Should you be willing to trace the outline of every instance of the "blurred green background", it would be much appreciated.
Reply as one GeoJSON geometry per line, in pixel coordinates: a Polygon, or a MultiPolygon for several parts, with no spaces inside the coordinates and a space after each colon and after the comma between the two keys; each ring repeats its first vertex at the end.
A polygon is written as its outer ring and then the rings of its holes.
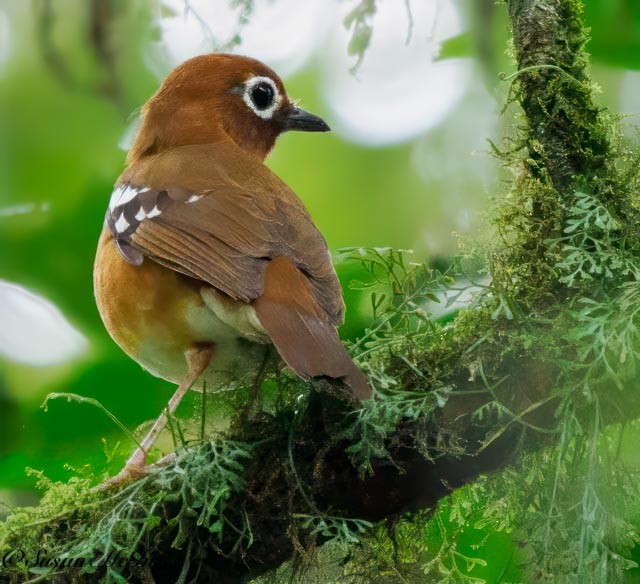
{"type": "MultiPolygon", "coordinates": [[[[252,15],[244,2],[161,0],[0,0],[0,500],[12,505],[35,500],[34,479],[25,474],[25,467],[37,468],[53,479],[64,479],[86,464],[100,472],[106,464],[102,438],[111,449],[122,440],[120,458],[131,444],[101,412],[86,405],[55,401],[46,413],[40,406],[48,392],[72,392],[96,398],[132,429],[157,415],[173,390],[168,383],[150,376],[122,353],[105,332],[94,304],[91,265],[113,183],[123,169],[126,145],[135,129],[135,110],[155,91],[164,75],[183,58],[221,46],[262,58],[283,74],[290,96],[303,98],[303,107],[323,116],[336,131],[328,135],[284,135],[267,163],[303,198],[333,251],[344,246],[389,246],[415,249],[416,258],[451,256],[459,244],[454,232],[471,237],[482,224],[481,215],[500,180],[507,180],[491,157],[487,139],[499,140],[518,113],[513,106],[500,116],[509,89],[497,74],[514,70],[507,51],[509,37],[505,9],[491,0],[412,0],[410,15],[403,0],[382,0],[372,20],[372,44],[356,72],[349,71],[358,59],[348,54],[350,32],[343,27],[344,16],[359,3],[319,0],[258,2],[252,15]]],[[[636,0],[586,0],[586,18],[592,29],[593,76],[602,89],[601,102],[625,116],[631,140],[640,110],[640,3],[636,0]]],[[[347,289],[348,318],[342,334],[356,336],[367,323],[367,300],[347,289]]],[[[514,545],[501,539],[486,550],[510,556],[514,545]]],[[[345,287],[354,275],[349,266],[337,265],[345,287]]]]}

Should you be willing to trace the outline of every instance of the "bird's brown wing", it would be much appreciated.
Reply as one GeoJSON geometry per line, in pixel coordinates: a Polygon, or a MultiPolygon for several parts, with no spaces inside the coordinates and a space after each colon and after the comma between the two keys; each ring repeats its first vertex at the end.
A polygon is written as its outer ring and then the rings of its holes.
{"type": "Polygon", "coordinates": [[[107,220],[123,256],[133,263],[139,263],[146,256],[170,268],[208,283],[234,299],[254,303],[258,316],[286,363],[303,378],[321,376],[345,378],[356,393],[364,394],[368,387],[340,342],[335,328],[343,319],[342,293],[325,242],[301,202],[290,189],[261,164],[242,156],[231,147],[223,147],[212,154],[210,149],[186,147],[125,172],[112,198],[107,220]]]}

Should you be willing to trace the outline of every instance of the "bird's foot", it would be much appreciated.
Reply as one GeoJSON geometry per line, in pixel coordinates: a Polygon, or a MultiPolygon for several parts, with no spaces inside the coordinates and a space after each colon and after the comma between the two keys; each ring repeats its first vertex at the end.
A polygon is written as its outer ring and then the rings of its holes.
{"type": "Polygon", "coordinates": [[[146,476],[149,471],[146,462],[146,453],[139,448],[129,459],[122,470],[118,474],[97,486],[93,490],[102,491],[117,488],[138,480],[146,476]]]}
{"type": "Polygon", "coordinates": [[[173,464],[176,462],[176,452],[172,452],[159,459],[158,461],[147,467],[148,470],[157,469],[163,468],[173,464]]]}

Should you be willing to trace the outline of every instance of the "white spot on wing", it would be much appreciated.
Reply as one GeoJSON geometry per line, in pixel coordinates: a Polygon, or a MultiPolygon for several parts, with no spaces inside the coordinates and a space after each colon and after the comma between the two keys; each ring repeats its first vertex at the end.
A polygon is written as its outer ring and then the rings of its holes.
{"type": "Polygon", "coordinates": [[[160,209],[156,206],[154,206],[154,208],[148,213],[146,215],[147,218],[152,218],[157,216],[161,214],[161,213],[160,209]]]}
{"type": "Polygon", "coordinates": [[[198,194],[194,194],[189,197],[187,201],[188,204],[194,203],[201,199],[204,195],[198,194]]]}
{"type": "Polygon", "coordinates": [[[142,206],[137,213],[136,212],[135,219],[138,221],[142,221],[146,216],[146,215],[144,210],[142,206]]]}
{"type": "Polygon", "coordinates": [[[115,226],[117,232],[119,233],[123,233],[128,228],[130,224],[129,223],[124,216],[124,214],[121,214],[118,220],[116,221],[115,226]]]}
{"type": "Polygon", "coordinates": [[[124,185],[115,190],[112,195],[109,205],[109,209],[112,211],[118,206],[123,205],[132,200],[140,193],[141,189],[139,189],[130,185],[124,185]]]}
{"type": "Polygon", "coordinates": [[[125,204],[133,199],[140,191],[140,189],[127,185],[123,190],[117,204],[121,205],[125,204]]]}
{"type": "Polygon", "coordinates": [[[120,197],[122,191],[122,187],[119,188],[113,191],[110,199],[108,208],[111,213],[116,206],[117,206],[119,197],[120,197]]]}

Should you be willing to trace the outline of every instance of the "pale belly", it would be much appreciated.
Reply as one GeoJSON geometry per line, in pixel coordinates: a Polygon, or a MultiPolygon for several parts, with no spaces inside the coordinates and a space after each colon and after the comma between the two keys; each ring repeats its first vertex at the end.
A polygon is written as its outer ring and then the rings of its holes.
{"type": "MultiPolygon", "coordinates": [[[[265,357],[268,346],[248,340],[220,319],[204,304],[189,307],[185,325],[190,337],[197,340],[190,344],[211,343],[215,344],[215,353],[211,364],[200,379],[191,389],[201,390],[204,382],[209,390],[216,390],[233,387],[236,383],[251,380],[256,376],[265,357]]],[[[151,331],[139,345],[136,355],[131,355],[141,366],[155,376],[179,384],[186,375],[187,371],[184,346],[178,345],[162,331],[151,331]]]]}
{"type": "Polygon", "coordinates": [[[255,378],[265,358],[268,347],[268,339],[250,305],[233,301],[203,283],[183,276],[148,259],[140,266],[131,265],[122,258],[109,234],[103,232],[99,244],[94,273],[94,283],[97,305],[108,332],[117,344],[133,359],[153,375],[177,384],[183,380],[187,372],[185,352],[198,343],[215,343],[215,354],[210,366],[193,389],[201,389],[204,382],[213,391],[255,378]]]}

